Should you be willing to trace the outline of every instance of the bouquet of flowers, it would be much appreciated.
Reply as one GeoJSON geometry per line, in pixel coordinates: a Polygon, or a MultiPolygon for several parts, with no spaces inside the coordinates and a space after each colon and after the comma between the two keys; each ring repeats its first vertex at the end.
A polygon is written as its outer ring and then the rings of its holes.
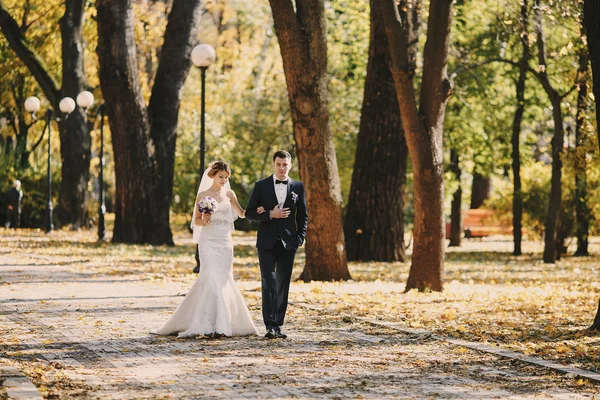
{"type": "Polygon", "coordinates": [[[198,211],[205,214],[210,214],[216,211],[217,209],[217,201],[211,197],[209,196],[204,196],[206,197],[201,198],[197,205],[198,211]]]}

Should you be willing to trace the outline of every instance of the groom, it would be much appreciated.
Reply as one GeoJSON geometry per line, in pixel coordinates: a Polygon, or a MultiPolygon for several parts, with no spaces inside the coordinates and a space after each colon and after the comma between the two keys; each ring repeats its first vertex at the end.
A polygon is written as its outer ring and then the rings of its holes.
{"type": "Polygon", "coordinates": [[[262,306],[263,318],[267,332],[265,337],[269,339],[280,338],[287,338],[286,334],[281,331],[285,316],[288,300],[288,295],[294,260],[298,247],[302,245],[305,239],[308,220],[304,186],[302,182],[291,179],[288,175],[291,168],[291,155],[286,151],[281,150],[274,153],[273,158],[273,164],[274,174],[257,182],[252,192],[246,211],[246,218],[260,222],[257,237],[257,246],[261,273],[262,293],[262,306]],[[269,211],[258,214],[257,209],[260,205],[269,211]]]}

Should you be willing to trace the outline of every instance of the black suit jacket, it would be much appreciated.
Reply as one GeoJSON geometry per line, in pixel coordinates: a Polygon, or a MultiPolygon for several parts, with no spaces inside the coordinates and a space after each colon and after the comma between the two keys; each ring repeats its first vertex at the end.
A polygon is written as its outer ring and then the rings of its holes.
{"type": "Polygon", "coordinates": [[[305,191],[303,183],[288,177],[287,194],[283,208],[290,208],[290,215],[283,219],[270,219],[270,212],[278,203],[274,186],[273,175],[272,175],[255,183],[246,211],[246,218],[260,222],[258,230],[256,245],[258,249],[270,249],[274,247],[277,240],[281,239],[285,249],[293,251],[304,243],[308,221],[305,191]],[[262,205],[266,211],[259,215],[256,209],[262,205]]]}

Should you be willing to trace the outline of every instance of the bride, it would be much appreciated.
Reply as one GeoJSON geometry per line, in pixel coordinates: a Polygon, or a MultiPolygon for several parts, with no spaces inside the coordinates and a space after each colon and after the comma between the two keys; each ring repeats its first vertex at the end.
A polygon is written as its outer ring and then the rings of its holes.
{"type": "Polygon", "coordinates": [[[198,244],[201,268],[197,279],[188,293],[173,315],[156,333],[160,335],[178,335],[178,337],[190,337],[202,335],[212,338],[237,335],[255,335],[257,331],[242,296],[233,279],[233,249],[232,238],[233,222],[238,216],[243,218],[245,214],[228,182],[231,172],[229,167],[224,161],[214,161],[203,175],[196,199],[192,222],[194,242],[198,244]],[[210,197],[217,201],[216,210],[212,213],[199,212],[197,205],[203,197],[210,197]]]}

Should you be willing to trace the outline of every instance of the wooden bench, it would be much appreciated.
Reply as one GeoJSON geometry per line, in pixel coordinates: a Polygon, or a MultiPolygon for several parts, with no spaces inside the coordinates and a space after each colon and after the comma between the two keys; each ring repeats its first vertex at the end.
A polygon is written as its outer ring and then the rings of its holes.
{"type": "Polygon", "coordinates": [[[505,222],[498,219],[493,210],[483,209],[470,209],[466,210],[463,210],[462,215],[463,229],[465,238],[477,238],[486,237],[492,235],[512,235],[513,231],[512,226],[508,226],[505,222]]]}

